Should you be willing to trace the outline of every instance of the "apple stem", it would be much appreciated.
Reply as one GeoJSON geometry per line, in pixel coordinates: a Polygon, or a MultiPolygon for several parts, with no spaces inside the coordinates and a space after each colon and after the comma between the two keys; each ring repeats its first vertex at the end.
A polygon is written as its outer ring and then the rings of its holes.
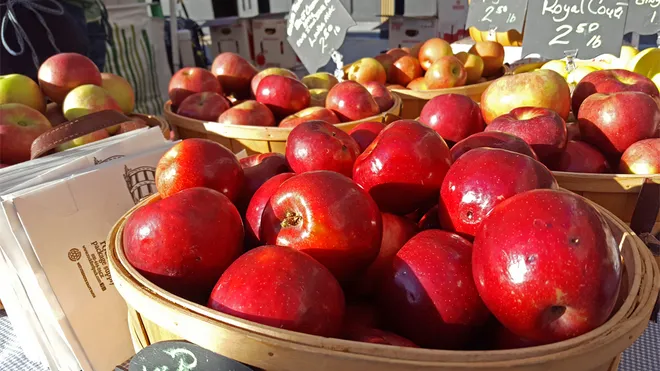
{"type": "Polygon", "coordinates": [[[282,220],[281,225],[282,228],[285,228],[299,225],[302,221],[302,217],[299,215],[293,212],[286,212],[285,218],[282,220]]]}

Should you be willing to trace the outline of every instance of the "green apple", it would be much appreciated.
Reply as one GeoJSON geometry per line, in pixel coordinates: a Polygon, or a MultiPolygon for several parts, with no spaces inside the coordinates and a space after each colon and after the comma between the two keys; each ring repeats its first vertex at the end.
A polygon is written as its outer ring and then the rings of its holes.
{"type": "Polygon", "coordinates": [[[10,74],[8,75],[0,76],[0,104],[17,103],[28,106],[42,113],[46,112],[46,104],[44,96],[38,84],[30,78],[26,76],[18,74],[10,74]]]}
{"type": "Polygon", "coordinates": [[[130,114],[134,111],[135,105],[135,95],[133,89],[127,80],[120,76],[109,73],[101,73],[102,81],[101,87],[105,89],[110,95],[119,105],[125,114],[130,114]]]}
{"type": "Polygon", "coordinates": [[[560,74],[562,77],[567,78],[568,74],[567,65],[566,61],[562,60],[551,60],[543,65],[540,69],[545,69],[554,71],[560,74]]]}

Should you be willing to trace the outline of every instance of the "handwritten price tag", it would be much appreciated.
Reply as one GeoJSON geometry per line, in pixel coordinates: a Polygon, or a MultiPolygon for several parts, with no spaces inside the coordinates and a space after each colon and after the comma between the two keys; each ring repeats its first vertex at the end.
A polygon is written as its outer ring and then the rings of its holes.
{"type": "Polygon", "coordinates": [[[209,351],[201,347],[191,343],[183,341],[163,341],[151,345],[143,349],[133,357],[129,365],[129,371],[253,371],[253,369],[243,364],[209,351]]]}
{"type": "Polygon", "coordinates": [[[631,32],[635,32],[641,35],[648,35],[660,32],[660,0],[629,0],[629,7],[626,20],[625,33],[631,32]]]}
{"type": "Polygon", "coordinates": [[[485,31],[492,30],[501,32],[505,32],[511,30],[516,30],[522,33],[527,7],[528,0],[474,0],[470,2],[466,27],[474,27],[480,30],[485,31]]]}
{"type": "Polygon", "coordinates": [[[619,55],[623,37],[628,7],[628,0],[538,0],[529,2],[523,44],[523,56],[538,52],[543,57],[554,59],[563,58],[567,51],[577,50],[577,57],[581,59],[590,59],[606,53],[619,55]]]}
{"type": "Polygon", "coordinates": [[[350,14],[339,0],[295,0],[290,12],[287,27],[287,39],[308,71],[314,73],[329,62],[334,52],[340,48],[345,39],[347,30],[356,24],[350,14]]]}

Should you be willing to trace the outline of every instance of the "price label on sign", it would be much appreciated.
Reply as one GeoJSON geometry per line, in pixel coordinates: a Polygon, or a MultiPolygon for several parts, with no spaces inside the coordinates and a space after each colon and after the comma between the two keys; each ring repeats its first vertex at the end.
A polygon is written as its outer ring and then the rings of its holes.
{"type": "Polygon", "coordinates": [[[643,35],[655,34],[660,32],[660,0],[629,0],[629,6],[626,20],[625,33],[634,32],[643,35]]]}
{"type": "Polygon", "coordinates": [[[516,30],[522,33],[527,7],[528,0],[472,0],[469,5],[467,22],[466,23],[467,27],[474,27],[483,31],[492,30],[501,32],[505,32],[511,30],[516,30]]]}
{"type": "Polygon", "coordinates": [[[183,341],[163,341],[151,345],[143,349],[133,357],[129,365],[129,371],[254,371],[251,367],[209,351],[197,345],[183,341]]]}
{"type": "Polygon", "coordinates": [[[523,56],[535,53],[547,58],[556,59],[563,58],[568,51],[577,51],[577,58],[584,59],[590,59],[606,53],[619,55],[623,37],[628,7],[628,0],[537,0],[529,1],[523,43],[523,56]]]}
{"type": "Polygon", "coordinates": [[[347,30],[356,24],[352,17],[339,0],[295,0],[291,8],[287,24],[287,39],[308,71],[313,73],[327,64],[344,42],[347,30]]]}

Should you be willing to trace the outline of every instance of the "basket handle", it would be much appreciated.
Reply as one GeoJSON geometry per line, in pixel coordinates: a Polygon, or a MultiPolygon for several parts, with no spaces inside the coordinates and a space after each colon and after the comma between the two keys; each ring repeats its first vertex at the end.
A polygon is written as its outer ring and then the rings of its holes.
{"type": "Polygon", "coordinates": [[[382,123],[387,125],[395,121],[401,120],[401,117],[397,115],[390,113],[385,113],[382,117],[382,123]]]}
{"type": "MultiPolygon", "coordinates": [[[[632,217],[630,227],[642,240],[648,247],[655,258],[660,267],[660,242],[657,237],[652,234],[653,229],[660,212],[660,184],[656,183],[650,179],[646,178],[641,188],[632,217]]],[[[651,321],[656,322],[660,311],[660,295],[659,295],[652,313],[651,321]]]]}
{"type": "Polygon", "coordinates": [[[79,137],[129,121],[132,119],[118,111],[110,110],[104,110],[86,115],[74,120],[60,124],[37,137],[33,142],[31,148],[31,159],[35,159],[40,157],[49,153],[59,145],[79,137]]]}

